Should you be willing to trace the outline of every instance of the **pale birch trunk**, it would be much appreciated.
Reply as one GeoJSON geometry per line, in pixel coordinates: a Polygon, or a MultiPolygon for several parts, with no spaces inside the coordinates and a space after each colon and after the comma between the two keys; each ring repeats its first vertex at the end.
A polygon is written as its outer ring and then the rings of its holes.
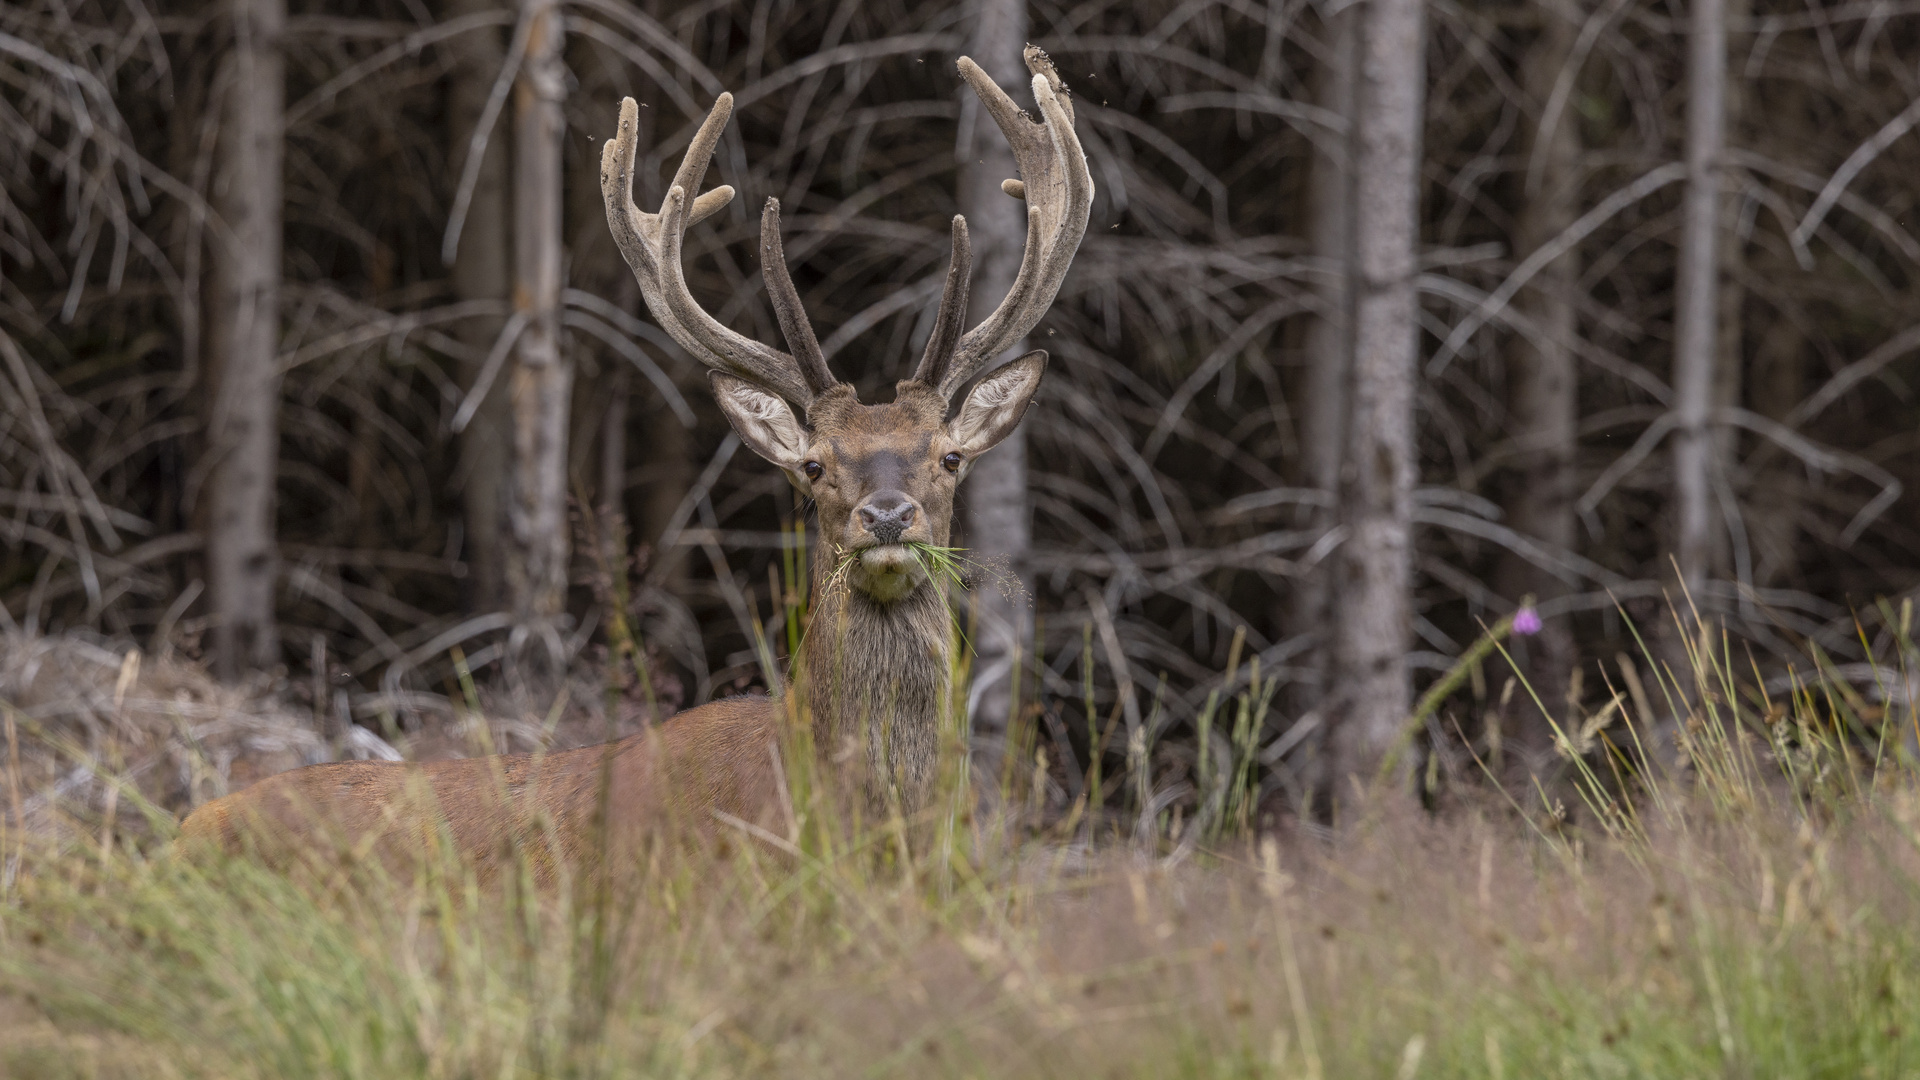
{"type": "Polygon", "coordinates": [[[513,435],[513,469],[509,508],[510,538],[507,572],[517,642],[529,676],[556,676],[563,658],[559,633],[565,609],[570,553],[567,470],[572,368],[562,349],[560,315],[563,258],[562,105],[566,75],[561,59],[563,23],[554,0],[523,0],[531,26],[526,55],[514,89],[515,311],[528,320],[516,346],[510,389],[513,435]],[[536,661],[530,649],[537,641],[545,657],[536,661]]]}
{"type": "Polygon", "coordinates": [[[1350,280],[1351,359],[1346,454],[1341,471],[1339,517],[1347,532],[1336,567],[1338,593],[1329,610],[1333,637],[1334,705],[1331,718],[1336,793],[1351,775],[1369,779],[1408,714],[1410,689],[1405,659],[1410,634],[1412,561],[1411,498],[1415,480],[1414,397],[1418,355],[1416,283],[1424,81],[1424,10],[1422,0],[1367,0],[1360,9],[1358,83],[1350,143],[1354,174],[1352,269],[1350,280]]]}
{"type": "MultiPolygon", "coordinates": [[[[506,520],[504,501],[511,464],[511,415],[507,380],[496,380],[461,434],[460,492],[462,500],[469,609],[476,611],[499,611],[507,602],[504,543],[506,520]]],[[[452,271],[453,287],[460,300],[507,300],[511,292],[512,273],[509,241],[511,221],[507,161],[511,141],[503,126],[493,133],[481,162],[452,271]]],[[[462,162],[472,133],[480,120],[491,87],[505,60],[504,42],[498,29],[487,27],[459,35],[447,43],[459,60],[451,76],[448,104],[454,163],[462,162]]],[[[482,357],[490,350],[506,321],[502,318],[469,319],[455,330],[461,339],[482,357]]],[[[457,16],[492,8],[486,0],[456,0],[448,14],[457,16]]],[[[479,374],[478,361],[462,366],[462,387],[470,390],[479,374]]]]}
{"type": "Polygon", "coordinates": [[[225,98],[212,202],[225,228],[211,231],[207,369],[212,391],[206,446],[206,543],[211,605],[216,618],[213,655],[216,674],[230,680],[280,661],[274,604],[277,567],[275,504],[280,376],[277,354],[282,238],[284,63],[280,50],[285,21],[284,0],[232,0],[232,78],[225,98]]]}
{"type": "Polygon", "coordinates": [[[1674,548],[1682,585],[1701,604],[1713,549],[1712,506],[1713,439],[1709,424],[1714,395],[1717,352],[1720,167],[1724,137],[1726,65],[1725,8],[1723,0],[1693,0],[1690,23],[1686,145],[1683,153],[1687,174],[1677,271],[1673,373],[1674,409],[1672,518],[1674,548]]]}
{"type": "MultiPolygon", "coordinates": [[[[1546,266],[1514,300],[1515,309],[1538,329],[1514,333],[1506,351],[1509,384],[1508,409],[1518,465],[1507,475],[1504,508],[1510,527],[1555,549],[1570,550],[1576,545],[1578,376],[1572,343],[1578,331],[1574,296],[1579,274],[1578,254],[1570,250],[1546,266]]],[[[1569,108],[1544,131],[1539,116],[1532,118],[1523,148],[1522,200],[1513,240],[1513,259],[1522,261],[1563,232],[1577,214],[1579,119],[1569,108]]],[[[1535,694],[1518,696],[1511,737],[1528,769],[1552,751],[1552,727],[1531,700],[1534,696],[1558,717],[1563,712],[1575,657],[1573,637],[1564,620],[1547,620],[1539,634],[1515,645],[1518,661],[1535,694]]],[[[1521,64],[1522,91],[1536,108],[1544,107],[1571,55],[1577,30],[1570,18],[1542,4],[1542,29],[1521,64]]],[[[1496,591],[1516,602],[1528,594],[1544,602],[1565,593],[1568,585],[1534,563],[1511,552],[1502,552],[1495,574],[1496,591]]]]}
{"type": "MultiPolygon", "coordinates": [[[[1318,530],[1333,529],[1338,523],[1334,508],[1344,450],[1347,384],[1351,349],[1348,335],[1352,181],[1347,132],[1331,132],[1313,142],[1306,193],[1306,225],[1313,256],[1324,269],[1314,282],[1321,308],[1306,324],[1304,400],[1299,411],[1302,482],[1326,497],[1326,504],[1308,507],[1307,526],[1318,530]]],[[[1350,122],[1353,118],[1358,14],[1350,6],[1324,21],[1328,57],[1315,73],[1315,101],[1321,108],[1350,122]]],[[[1327,564],[1315,567],[1295,581],[1291,631],[1320,639],[1305,666],[1327,672],[1330,644],[1326,637],[1330,585],[1327,564]]],[[[1331,686],[1323,683],[1297,687],[1295,706],[1303,713],[1319,707],[1331,686]]]]}
{"type": "MultiPolygon", "coordinates": [[[[1026,226],[1024,204],[1001,191],[1001,180],[1018,176],[1011,150],[994,122],[963,86],[962,130],[959,142],[959,207],[969,224],[974,261],[969,309],[978,316],[993,311],[1012,288],[1023,255],[1026,226]]],[[[975,605],[975,684],[971,691],[973,732],[982,776],[996,777],[1012,709],[1013,667],[1023,661],[1033,617],[1025,588],[1004,591],[992,582],[983,582],[972,594],[975,605]]],[[[1025,431],[1018,428],[974,466],[962,491],[966,537],[973,559],[1024,579],[1024,562],[1031,544],[1025,431]]],[[[1030,78],[1022,60],[1028,27],[1025,0],[975,0],[967,55],[1018,101],[1030,97],[1025,88],[1030,78]]],[[[1023,342],[1008,350],[1003,359],[1015,358],[1027,349],[1023,342]]]]}

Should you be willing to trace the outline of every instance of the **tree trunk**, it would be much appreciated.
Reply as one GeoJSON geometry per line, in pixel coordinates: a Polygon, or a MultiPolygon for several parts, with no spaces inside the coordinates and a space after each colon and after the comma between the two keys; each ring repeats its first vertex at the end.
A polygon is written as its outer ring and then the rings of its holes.
{"type": "Polygon", "coordinates": [[[284,0],[232,0],[232,78],[225,101],[213,202],[226,231],[213,230],[207,349],[212,406],[207,431],[207,554],[211,604],[215,615],[214,666],[219,677],[232,681],[251,669],[270,667],[280,659],[274,605],[277,556],[275,533],[275,488],[278,438],[277,413],[281,380],[277,356],[281,254],[284,63],[280,49],[285,20],[284,0]]]}
{"type": "MultiPolygon", "coordinates": [[[[1745,395],[1745,310],[1748,291],[1743,283],[1746,246],[1738,227],[1718,229],[1715,365],[1713,374],[1712,409],[1719,412],[1740,406],[1745,395]]],[[[1734,566],[1732,529],[1724,524],[1721,508],[1735,463],[1741,460],[1742,431],[1733,424],[1711,424],[1709,478],[1720,490],[1710,505],[1710,518],[1723,521],[1722,527],[1711,530],[1707,567],[1708,578],[1736,578],[1741,585],[1751,585],[1751,521],[1741,521],[1748,557],[1734,566]]],[[[1722,149],[1715,157],[1723,156],[1726,143],[1739,138],[1747,92],[1746,80],[1736,78],[1724,82],[1722,97],[1722,149]]],[[[1719,183],[1722,220],[1736,221],[1742,199],[1737,187],[1719,183]]],[[[1744,23],[1751,15],[1751,0],[1720,0],[1725,6],[1720,25],[1744,23]]]]}
{"type": "MultiPolygon", "coordinates": [[[[1000,181],[1018,176],[1011,150],[989,115],[963,87],[958,206],[969,224],[974,260],[970,311],[990,313],[1011,290],[1025,246],[1025,205],[1001,192],[1000,181]]],[[[975,670],[973,732],[982,776],[996,777],[1013,708],[1013,665],[1023,662],[1033,623],[1026,588],[1005,590],[985,582],[975,590],[975,670]]],[[[963,489],[967,541],[976,560],[1024,579],[1024,562],[1031,545],[1025,428],[1016,428],[997,448],[977,461],[963,489]]],[[[976,0],[968,53],[991,78],[1021,101],[1030,78],[1021,59],[1028,29],[1025,0],[976,0]]],[[[1026,348],[1023,342],[1008,350],[1001,361],[1019,356],[1026,348]]]]}
{"type": "MultiPolygon", "coordinates": [[[[461,434],[460,490],[462,499],[469,608],[479,612],[499,611],[507,602],[504,545],[506,515],[503,503],[511,466],[509,432],[513,429],[507,380],[496,380],[461,434]]],[[[478,173],[452,272],[454,289],[460,300],[508,300],[511,286],[507,157],[511,140],[503,126],[490,139],[478,173]]],[[[497,28],[487,27],[456,36],[447,43],[459,59],[451,77],[448,110],[454,148],[449,161],[460,163],[505,58],[504,43],[497,28]]],[[[458,337],[484,358],[506,323],[503,318],[470,319],[457,328],[458,337]]],[[[456,0],[448,14],[455,17],[492,8],[487,0],[456,0]]],[[[470,390],[479,374],[478,361],[463,366],[462,387],[470,390]]]]}
{"type": "MultiPolygon", "coordinates": [[[[1326,503],[1307,507],[1304,524],[1318,531],[1338,526],[1334,507],[1344,449],[1347,383],[1351,348],[1348,335],[1352,181],[1348,132],[1330,132],[1313,142],[1306,193],[1306,223],[1311,252],[1324,269],[1315,282],[1321,309],[1307,321],[1305,338],[1306,374],[1299,414],[1302,456],[1300,465],[1302,484],[1324,495],[1326,503]]],[[[1353,122],[1358,16],[1350,6],[1324,21],[1328,59],[1315,72],[1315,100],[1322,109],[1353,122]]],[[[1322,673],[1329,671],[1331,644],[1326,635],[1330,582],[1324,567],[1315,567],[1294,581],[1290,634],[1307,634],[1319,640],[1302,666],[1322,673]]],[[[1332,685],[1324,678],[1293,687],[1294,709],[1302,715],[1321,707],[1332,685]]],[[[1307,764],[1308,773],[1321,771],[1315,762],[1307,764]]]]}
{"type": "Polygon", "coordinates": [[[1409,681],[1405,660],[1411,620],[1411,496],[1415,478],[1414,395],[1418,355],[1416,288],[1420,162],[1424,90],[1424,10],[1421,0],[1368,0],[1360,12],[1358,81],[1350,144],[1354,174],[1352,270],[1349,276],[1351,351],[1346,457],[1341,470],[1339,517],[1347,532],[1337,563],[1338,598],[1332,609],[1335,702],[1331,714],[1336,793],[1349,774],[1369,779],[1409,713],[1409,681]]]}
{"type": "MultiPolygon", "coordinates": [[[[1307,231],[1314,256],[1329,269],[1317,280],[1322,309],[1309,323],[1306,346],[1308,365],[1306,396],[1301,418],[1303,466],[1306,480],[1331,498],[1337,489],[1340,462],[1344,452],[1344,424],[1351,343],[1348,334],[1350,257],[1353,232],[1349,133],[1342,132],[1313,143],[1308,188],[1307,231]]],[[[1328,62],[1316,72],[1316,101],[1322,108],[1353,123],[1358,41],[1356,8],[1347,7],[1327,21],[1328,62]]],[[[1308,625],[1319,625],[1321,606],[1315,605],[1308,625]]]]}
{"type": "MultiPolygon", "coordinates": [[[[1510,527],[1553,548],[1570,551],[1576,543],[1578,376],[1572,343],[1578,331],[1574,298],[1580,263],[1571,250],[1547,265],[1515,299],[1515,308],[1539,330],[1512,334],[1507,351],[1510,425],[1519,463],[1506,477],[1504,509],[1510,527]]],[[[1579,136],[1578,117],[1567,109],[1548,132],[1537,118],[1530,124],[1522,158],[1528,163],[1513,243],[1513,259],[1524,260],[1567,228],[1577,214],[1579,136]]],[[[1550,620],[1535,637],[1515,644],[1522,672],[1542,703],[1558,715],[1566,698],[1575,657],[1573,637],[1564,620],[1550,620]]],[[[1573,50],[1576,27],[1550,5],[1541,5],[1542,30],[1521,64],[1522,89],[1536,110],[1545,105],[1573,50]]],[[[1527,559],[1503,550],[1495,572],[1495,590],[1514,602],[1529,594],[1544,602],[1566,593],[1566,584],[1527,559]]],[[[1522,765],[1529,769],[1552,752],[1552,729],[1526,694],[1518,695],[1512,735],[1522,765]]]]}
{"type": "Polygon", "coordinates": [[[1713,540],[1711,517],[1712,440],[1709,422],[1714,396],[1719,267],[1720,162],[1723,147],[1726,56],[1723,0],[1694,0],[1690,18],[1687,125],[1684,159],[1688,175],[1684,197],[1682,232],[1677,270],[1674,359],[1673,516],[1674,548],[1682,584],[1697,603],[1705,604],[1703,589],[1709,572],[1713,540]]]}
{"type": "Polygon", "coordinates": [[[526,55],[514,90],[515,312],[528,320],[517,342],[510,391],[513,432],[513,479],[509,512],[511,537],[507,573],[522,672],[537,681],[560,675],[564,660],[559,633],[565,609],[570,553],[567,476],[572,367],[562,349],[560,315],[563,258],[562,107],[566,74],[561,59],[562,20],[555,0],[523,0],[531,26],[526,55]],[[538,643],[545,655],[537,659],[531,647],[538,643]]]}

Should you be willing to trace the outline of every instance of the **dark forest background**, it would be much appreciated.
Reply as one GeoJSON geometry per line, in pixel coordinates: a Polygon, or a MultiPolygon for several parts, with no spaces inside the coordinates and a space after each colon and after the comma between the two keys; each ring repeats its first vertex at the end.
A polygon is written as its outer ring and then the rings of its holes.
{"type": "MultiPolygon", "coordinates": [[[[929,332],[966,164],[986,155],[954,58],[971,51],[997,77],[1018,55],[982,55],[988,19],[1047,49],[1070,88],[1097,192],[1085,245],[1034,343],[1053,353],[1018,468],[1031,528],[958,537],[1008,561],[1033,599],[1017,713],[1053,731],[1063,798],[1083,783],[1088,712],[1149,726],[1161,791],[1176,799],[1208,696],[1249,688],[1269,702],[1251,736],[1265,790],[1300,804],[1321,780],[1346,676],[1329,650],[1366,568],[1348,558],[1349,281],[1356,6],[1326,0],[1027,3],[383,0],[26,1],[0,11],[0,630],[111,636],[337,706],[361,724],[421,728],[443,716],[456,656],[534,714],[551,704],[511,670],[528,637],[549,629],[585,671],[603,662],[611,566],[630,568],[630,608],[667,701],[687,705],[761,684],[752,624],[780,642],[776,587],[798,507],[784,479],[730,438],[697,366],[651,324],[607,231],[596,170],[623,94],[643,103],[638,202],[647,208],[719,91],[738,101],[713,173],[741,196],[688,237],[692,291],[726,324],[778,342],[757,266],[757,206],[781,198],[792,270],[835,370],[871,402],[906,374],[929,332]],[[510,403],[527,313],[558,325],[572,408],[543,434],[563,441],[567,492],[529,492],[514,458],[533,421],[510,403]],[[562,537],[571,574],[556,598],[523,573],[530,548],[562,537]],[[519,252],[544,243],[562,252],[562,291],[528,294],[519,252]],[[567,500],[566,529],[516,536],[513,514],[538,497],[567,500]],[[539,108],[558,109],[560,134],[536,139],[539,108]],[[524,178],[557,168],[562,185],[543,197],[524,178]]],[[[1674,648],[1668,597],[1731,629],[1770,673],[1814,643],[1844,670],[1871,659],[1854,617],[1920,584],[1916,183],[1920,141],[1920,4],[1725,0],[1718,144],[1688,110],[1714,72],[1689,52],[1692,9],[1661,0],[1437,0],[1424,6],[1419,134],[1416,363],[1404,364],[1416,481],[1398,516],[1412,546],[1401,662],[1381,676],[1418,692],[1528,596],[1545,625],[1513,653],[1546,709],[1574,724],[1614,696],[1588,662],[1674,648]],[[1675,287],[1688,252],[1706,285],[1675,287]]],[[[1552,768],[1552,736],[1493,660],[1459,684],[1429,747],[1453,769],[1452,742],[1497,743],[1522,767],[1552,768]]]]}

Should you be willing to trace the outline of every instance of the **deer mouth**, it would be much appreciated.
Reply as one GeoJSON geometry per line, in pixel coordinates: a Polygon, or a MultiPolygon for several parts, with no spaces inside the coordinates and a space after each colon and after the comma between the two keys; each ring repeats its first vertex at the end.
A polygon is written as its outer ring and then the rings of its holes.
{"type": "Polygon", "coordinates": [[[855,586],[876,600],[887,602],[899,599],[918,587],[924,577],[924,571],[919,562],[904,543],[870,545],[857,551],[857,564],[859,571],[855,576],[855,586]]]}

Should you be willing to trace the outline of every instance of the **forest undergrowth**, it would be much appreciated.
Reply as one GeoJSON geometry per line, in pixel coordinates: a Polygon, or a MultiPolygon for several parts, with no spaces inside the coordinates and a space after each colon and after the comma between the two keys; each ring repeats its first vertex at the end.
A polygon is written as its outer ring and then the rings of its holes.
{"type": "MultiPolygon", "coordinates": [[[[861,822],[835,816],[806,768],[793,769],[786,833],[726,828],[711,846],[660,845],[616,878],[536,887],[529,853],[491,882],[436,850],[403,877],[372,867],[286,875],[237,859],[188,858],[169,843],[175,816],[75,740],[67,756],[117,794],[103,807],[45,800],[23,818],[22,744],[34,719],[15,700],[6,704],[13,817],[42,827],[7,832],[0,928],[0,1074],[37,1077],[1038,1076],[1111,1077],[1901,1077],[1920,1066],[1920,803],[1907,664],[1889,660],[1877,686],[1854,690],[1813,656],[1804,671],[1761,671],[1729,637],[1696,628],[1680,680],[1643,653],[1646,678],[1562,735],[1563,778],[1551,784],[1462,787],[1426,807],[1401,792],[1432,771],[1406,767],[1372,790],[1358,778],[1326,824],[1224,812],[1249,801],[1242,762],[1216,762],[1186,814],[1140,814],[1117,782],[1115,807],[1034,813],[1042,787],[1008,769],[997,798],[977,800],[978,778],[951,767],[925,820],[861,822]]],[[[1887,619],[1900,657],[1912,656],[1904,612],[1887,619]]],[[[1252,691],[1217,711],[1250,715],[1252,691]]],[[[1501,650],[1505,624],[1488,632],[1484,652],[1501,650]]]]}

